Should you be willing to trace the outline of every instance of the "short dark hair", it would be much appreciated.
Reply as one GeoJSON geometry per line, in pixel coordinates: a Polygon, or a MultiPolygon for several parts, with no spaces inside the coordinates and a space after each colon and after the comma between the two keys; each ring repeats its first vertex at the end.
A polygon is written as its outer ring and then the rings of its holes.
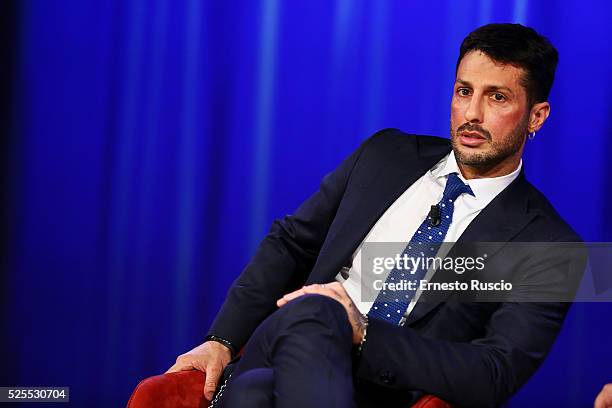
{"type": "Polygon", "coordinates": [[[472,51],[481,51],[494,61],[522,68],[526,74],[522,84],[526,90],[528,103],[531,107],[535,103],[547,101],[554,79],[558,58],[558,52],[548,39],[540,35],[533,29],[520,24],[496,23],[482,26],[471,32],[462,42],[458,59],[456,69],[465,55],[472,51]]]}

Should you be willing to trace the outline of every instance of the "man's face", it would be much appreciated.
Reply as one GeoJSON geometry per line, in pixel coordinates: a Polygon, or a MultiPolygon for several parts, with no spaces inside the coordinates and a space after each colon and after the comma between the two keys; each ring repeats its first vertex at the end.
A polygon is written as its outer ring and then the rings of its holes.
{"type": "Polygon", "coordinates": [[[463,165],[487,172],[493,169],[504,169],[503,173],[511,172],[518,164],[525,142],[529,117],[526,92],[521,83],[524,73],[523,69],[496,62],[480,51],[473,51],[465,55],[458,68],[451,106],[451,140],[457,161],[463,165]]]}

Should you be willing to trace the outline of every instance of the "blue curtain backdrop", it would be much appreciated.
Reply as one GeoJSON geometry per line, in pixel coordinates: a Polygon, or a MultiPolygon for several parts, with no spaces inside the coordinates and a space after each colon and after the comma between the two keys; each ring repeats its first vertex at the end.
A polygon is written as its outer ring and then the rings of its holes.
{"type": "MultiPolygon", "coordinates": [[[[541,132],[528,144],[524,160],[527,175],[587,241],[612,241],[612,223],[606,206],[612,197],[609,174],[612,169],[611,83],[612,61],[609,30],[612,10],[607,1],[538,2],[523,0],[496,2],[490,0],[422,2],[394,1],[216,1],[113,0],[101,1],[16,1],[15,72],[10,100],[8,187],[2,200],[9,216],[3,295],[3,385],[69,385],[75,406],[120,406],[140,379],[165,371],[181,353],[200,343],[232,280],[239,274],[274,219],[292,211],[317,188],[321,178],[378,128],[395,127],[414,133],[448,135],[450,98],[459,43],[470,30],[489,22],[519,22],[532,26],[551,39],[560,51],[560,65],[551,97],[552,115],[541,132]]],[[[612,381],[611,304],[580,304],[573,307],[566,324],[546,363],[508,405],[512,407],[532,406],[534,398],[548,406],[589,406],[603,383],[612,381]]]]}

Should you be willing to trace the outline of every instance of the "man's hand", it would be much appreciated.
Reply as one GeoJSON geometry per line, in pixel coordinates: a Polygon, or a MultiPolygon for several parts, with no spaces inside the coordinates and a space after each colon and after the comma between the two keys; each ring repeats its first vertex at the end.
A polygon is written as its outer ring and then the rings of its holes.
{"type": "Polygon", "coordinates": [[[211,401],[217,386],[218,382],[223,370],[227,365],[231,359],[231,353],[229,349],[221,343],[214,341],[208,341],[181,355],[177,359],[175,364],[166,371],[167,373],[190,370],[199,370],[207,374],[204,387],[204,394],[207,399],[211,401]]]}
{"type": "Polygon", "coordinates": [[[612,407],[612,382],[604,386],[602,390],[597,397],[594,403],[594,408],[608,408],[612,407]]]}
{"type": "Polygon", "coordinates": [[[277,301],[277,306],[282,307],[290,301],[306,294],[317,294],[330,297],[341,303],[344,307],[347,313],[349,321],[353,329],[353,344],[359,344],[363,339],[365,324],[365,319],[347,293],[342,285],[338,282],[334,282],[327,284],[315,284],[303,287],[293,292],[287,294],[277,301]]]}

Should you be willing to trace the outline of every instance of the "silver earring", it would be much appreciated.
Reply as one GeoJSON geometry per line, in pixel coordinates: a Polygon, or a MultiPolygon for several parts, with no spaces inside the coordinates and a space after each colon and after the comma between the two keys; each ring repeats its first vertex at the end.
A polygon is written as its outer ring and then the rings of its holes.
{"type": "Polygon", "coordinates": [[[534,131],[528,134],[528,136],[529,140],[533,140],[535,138],[536,132],[534,131]]]}

